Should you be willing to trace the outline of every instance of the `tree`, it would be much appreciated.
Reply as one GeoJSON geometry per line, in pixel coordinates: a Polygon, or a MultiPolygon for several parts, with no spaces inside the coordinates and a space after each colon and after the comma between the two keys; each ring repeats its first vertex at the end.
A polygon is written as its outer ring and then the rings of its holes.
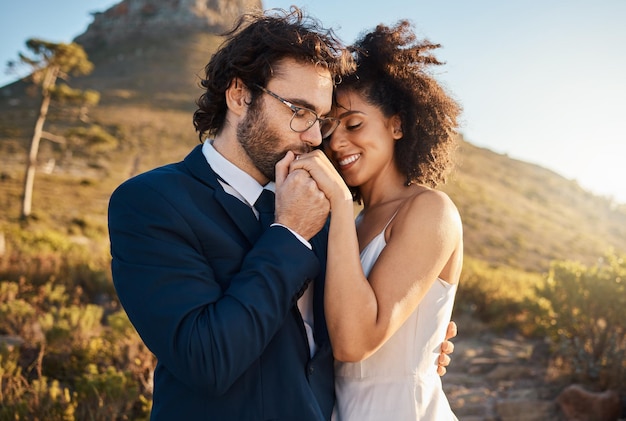
{"type": "MultiPolygon", "coordinates": [[[[78,44],[53,43],[39,39],[28,39],[26,45],[33,55],[29,56],[19,53],[20,62],[30,67],[30,75],[27,77],[41,96],[39,111],[35,124],[26,165],[21,216],[24,219],[31,215],[33,187],[40,141],[44,135],[43,127],[47,116],[50,103],[53,98],[63,102],[81,103],[83,107],[87,105],[97,103],[100,95],[90,90],[82,91],[73,89],[64,84],[57,87],[57,79],[68,81],[70,75],[77,76],[89,74],[93,69],[93,63],[90,62],[84,49],[78,44]]],[[[14,63],[9,63],[9,67],[14,67],[14,63]]],[[[56,138],[52,134],[49,138],[56,138]]]]}

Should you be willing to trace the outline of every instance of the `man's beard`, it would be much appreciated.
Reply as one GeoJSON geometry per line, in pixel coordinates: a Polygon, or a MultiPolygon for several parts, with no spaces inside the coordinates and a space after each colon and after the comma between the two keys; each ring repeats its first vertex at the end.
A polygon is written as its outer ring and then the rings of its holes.
{"type": "Polygon", "coordinates": [[[275,181],[275,164],[282,159],[289,150],[293,150],[294,153],[299,154],[305,153],[311,151],[303,143],[297,151],[289,148],[282,150],[277,150],[275,146],[281,144],[279,136],[274,129],[272,129],[258,102],[256,102],[250,105],[245,120],[239,123],[237,127],[237,139],[255,167],[269,180],[275,181]]]}

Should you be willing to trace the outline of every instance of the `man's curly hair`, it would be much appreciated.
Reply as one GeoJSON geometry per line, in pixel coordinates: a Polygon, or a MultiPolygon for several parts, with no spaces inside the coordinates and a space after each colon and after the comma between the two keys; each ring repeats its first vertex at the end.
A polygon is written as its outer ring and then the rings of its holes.
{"type": "Polygon", "coordinates": [[[293,6],[288,10],[275,9],[265,12],[253,12],[242,15],[231,30],[222,35],[226,38],[205,67],[205,77],[199,84],[206,90],[196,102],[198,107],[193,116],[194,126],[202,143],[206,135],[213,136],[221,131],[225,122],[227,108],[224,93],[235,78],[240,78],[252,94],[251,103],[261,94],[256,85],[265,86],[272,76],[278,62],[290,58],[299,62],[315,64],[329,70],[334,81],[341,79],[343,75],[354,70],[354,63],[350,54],[331,29],[324,28],[319,21],[305,15],[301,9],[293,6]]]}
{"type": "MultiPolygon", "coordinates": [[[[428,72],[430,66],[443,64],[434,57],[431,51],[441,46],[425,40],[417,40],[409,21],[402,20],[392,27],[378,25],[375,30],[364,35],[349,47],[357,64],[357,71],[345,77],[336,89],[353,90],[361,95],[371,104],[380,108],[385,116],[398,115],[401,119],[403,137],[395,143],[395,158],[397,166],[406,177],[407,185],[414,183],[435,187],[446,180],[446,176],[453,164],[453,153],[456,148],[456,129],[461,107],[428,72]]],[[[358,189],[353,189],[354,200],[360,200],[358,189]]]]}

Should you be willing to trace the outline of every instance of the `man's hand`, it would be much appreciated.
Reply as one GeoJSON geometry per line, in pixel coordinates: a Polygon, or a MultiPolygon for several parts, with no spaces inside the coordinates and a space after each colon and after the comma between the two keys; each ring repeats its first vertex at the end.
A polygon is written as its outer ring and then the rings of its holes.
{"type": "Polygon", "coordinates": [[[285,226],[308,240],[318,233],[324,225],[328,217],[330,209],[330,203],[325,194],[319,189],[317,184],[306,170],[302,169],[290,170],[289,166],[295,159],[293,152],[288,152],[284,158],[276,164],[276,197],[275,222],[285,226]]]}
{"type": "Polygon", "coordinates": [[[437,373],[441,376],[445,375],[447,371],[446,367],[450,364],[451,360],[450,355],[454,350],[454,344],[448,340],[457,335],[457,327],[455,322],[451,321],[448,326],[445,339],[441,346],[441,351],[439,356],[438,361],[437,373]]]}

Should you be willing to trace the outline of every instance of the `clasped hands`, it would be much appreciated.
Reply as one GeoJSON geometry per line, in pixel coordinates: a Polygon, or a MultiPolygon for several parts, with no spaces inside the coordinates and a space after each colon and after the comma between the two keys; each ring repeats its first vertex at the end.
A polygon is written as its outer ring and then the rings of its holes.
{"type": "Polygon", "coordinates": [[[339,199],[343,197],[347,204],[352,206],[351,193],[331,163],[323,152],[318,149],[308,153],[296,156],[293,152],[287,152],[284,158],[276,164],[276,200],[275,221],[289,228],[308,240],[320,231],[326,222],[331,208],[339,205],[339,199]]]}

